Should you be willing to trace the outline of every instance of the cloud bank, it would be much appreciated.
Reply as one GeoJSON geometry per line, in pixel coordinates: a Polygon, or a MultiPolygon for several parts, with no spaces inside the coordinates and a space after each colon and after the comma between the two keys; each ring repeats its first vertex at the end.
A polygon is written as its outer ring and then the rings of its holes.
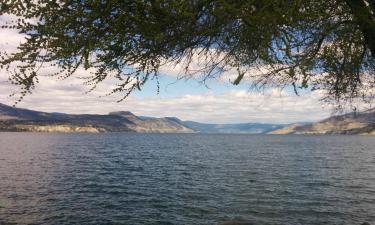
{"type": "MultiPolygon", "coordinates": [[[[110,83],[102,84],[99,88],[92,92],[85,94],[86,88],[81,85],[81,81],[76,79],[69,79],[61,81],[52,79],[43,78],[36,90],[32,95],[26,97],[17,107],[21,107],[50,112],[105,114],[112,111],[130,111],[138,115],[161,117],[174,116],[184,120],[192,120],[201,122],[224,123],[247,122],[282,123],[288,123],[306,121],[315,121],[329,116],[330,112],[328,108],[322,108],[319,95],[308,93],[300,96],[284,91],[271,90],[265,93],[259,93],[249,92],[245,90],[227,90],[217,93],[207,89],[206,93],[191,95],[182,95],[162,97],[155,94],[148,96],[131,96],[123,102],[117,103],[118,96],[105,96],[111,85],[110,83]]],[[[1,83],[0,88],[0,94],[1,102],[8,104],[14,103],[15,99],[7,96],[11,92],[14,87],[5,83],[1,83]]]]}

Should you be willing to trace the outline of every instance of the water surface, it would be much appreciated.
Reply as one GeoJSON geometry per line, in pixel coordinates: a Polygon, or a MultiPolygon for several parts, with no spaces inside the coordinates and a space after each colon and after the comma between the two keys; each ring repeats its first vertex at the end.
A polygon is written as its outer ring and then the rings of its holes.
{"type": "Polygon", "coordinates": [[[129,134],[125,133],[103,134],[57,134],[35,133],[0,133],[0,224],[214,224],[233,219],[246,220],[260,225],[287,224],[299,225],[322,224],[333,225],[338,224],[359,225],[365,221],[375,224],[375,137],[357,136],[294,136],[248,135],[154,134],[129,134]]]}

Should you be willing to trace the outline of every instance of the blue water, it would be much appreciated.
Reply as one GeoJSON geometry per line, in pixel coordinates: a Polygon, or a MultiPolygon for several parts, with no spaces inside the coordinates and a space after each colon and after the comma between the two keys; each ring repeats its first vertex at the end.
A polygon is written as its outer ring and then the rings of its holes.
{"type": "Polygon", "coordinates": [[[0,133],[0,224],[216,224],[233,219],[247,221],[256,224],[285,224],[290,225],[337,224],[359,225],[366,221],[375,225],[375,137],[357,136],[298,136],[242,135],[154,134],[129,134],[125,133],[103,134],[56,134],[34,133],[0,133]]]}

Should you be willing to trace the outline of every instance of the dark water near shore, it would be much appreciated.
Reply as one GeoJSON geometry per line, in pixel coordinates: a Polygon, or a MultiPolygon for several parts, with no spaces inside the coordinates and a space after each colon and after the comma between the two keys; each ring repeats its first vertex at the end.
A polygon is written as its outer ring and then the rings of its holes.
{"type": "Polygon", "coordinates": [[[375,225],[375,137],[355,136],[279,136],[245,135],[143,134],[70,134],[16,133],[0,133],[0,224],[186,224],[214,224],[233,219],[245,220],[258,224],[330,224],[339,224],[358,225],[366,221],[375,225]]]}

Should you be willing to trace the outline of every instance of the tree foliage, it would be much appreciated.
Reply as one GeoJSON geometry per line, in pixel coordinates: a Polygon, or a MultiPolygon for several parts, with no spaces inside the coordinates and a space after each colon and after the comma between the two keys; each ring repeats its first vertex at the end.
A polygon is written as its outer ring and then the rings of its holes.
{"type": "Polygon", "coordinates": [[[3,26],[4,29],[16,29],[27,37],[26,42],[19,45],[16,53],[2,53],[0,63],[2,67],[12,72],[11,79],[13,83],[22,86],[24,94],[32,91],[38,79],[38,70],[41,66],[51,64],[59,68],[59,73],[53,74],[63,78],[71,76],[80,67],[94,70],[86,83],[93,87],[112,76],[118,80],[117,88],[113,89],[111,93],[124,92],[124,98],[135,89],[140,89],[148,79],[157,77],[163,64],[185,63],[185,75],[202,74],[207,79],[218,76],[226,71],[235,69],[239,76],[232,82],[237,85],[245,78],[251,81],[254,88],[293,86],[296,93],[301,89],[324,90],[327,99],[337,102],[350,101],[354,99],[371,100],[375,85],[375,3],[371,0],[151,0],[63,0],[56,1],[46,0],[3,0],[0,6],[1,15],[10,14],[18,17],[13,24],[3,26]],[[201,59],[200,67],[192,69],[190,65],[197,56],[201,59]]]}

